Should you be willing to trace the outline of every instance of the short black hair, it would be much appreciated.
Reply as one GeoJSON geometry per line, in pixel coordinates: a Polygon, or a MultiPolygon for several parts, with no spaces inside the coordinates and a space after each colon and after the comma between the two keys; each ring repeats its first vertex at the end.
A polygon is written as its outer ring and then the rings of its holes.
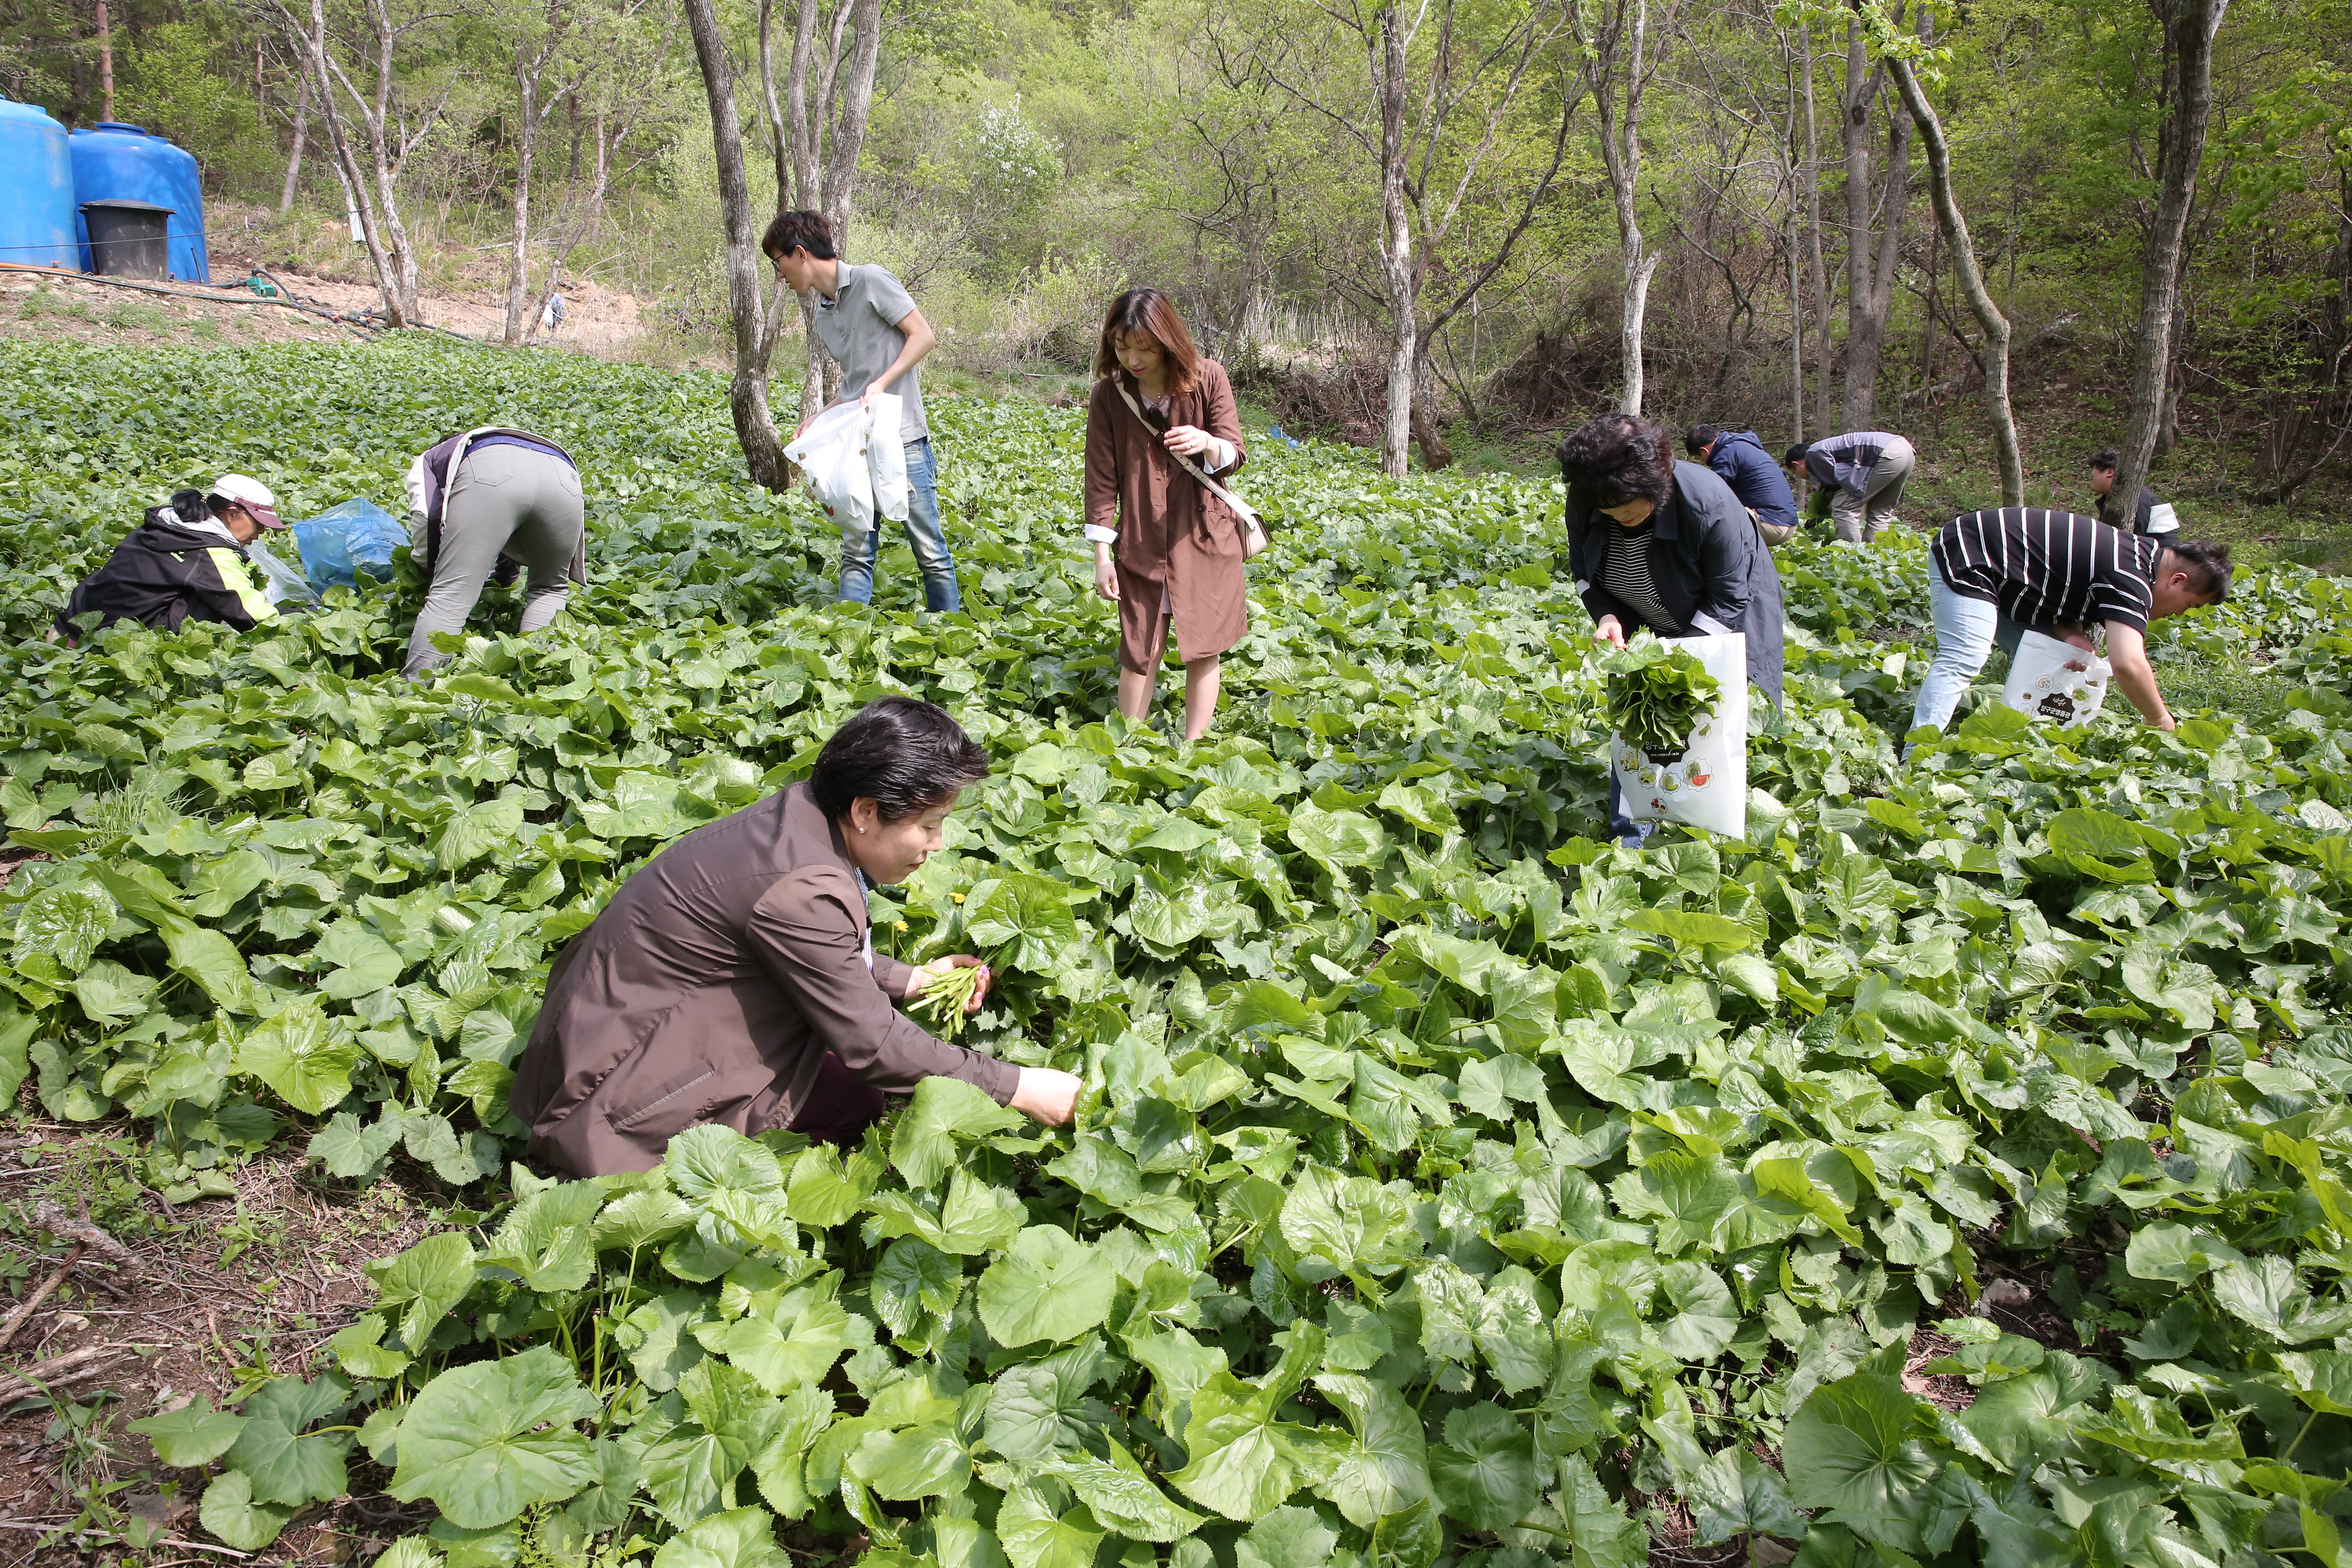
{"type": "Polygon", "coordinates": [[[1570,497],[1588,509],[1612,508],[1642,497],[1663,508],[1673,492],[1673,457],[1671,438],[1660,426],[1624,412],[1601,415],[1568,435],[1556,452],[1570,497]]]}
{"type": "Polygon", "coordinates": [[[1685,431],[1683,439],[1686,454],[1693,458],[1699,458],[1723,434],[1721,428],[1709,425],[1697,425],[1685,431]]]}
{"type": "Polygon", "coordinates": [[[802,209],[781,211],[764,231],[761,242],[762,254],[774,258],[787,257],[795,249],[805,249],[811,257],[824,260],[837,258],[827,218],[821,213],[802,209]]]}
{"type": "Polygon", "coordinates": [[[1810,447],[1809,444],[1801,441],[1791,445],[1782,455],[1781,462],[1784,467],[1797,467],[1805,463],[1810,447]]]}
{"type": "Polygon", "coordinates": [[[2167,542],[2158,561],[2159,572],[2178,569],[2189,572],[2193,589],[2213,605],[2225,602],[2231,581],[2232,565],[2230,547],[2225,543],[2199,541],[2167,542]]]}
{"type": "Polygon", "coordinates": [[[895,822],[918,815],[989,776],[989,757],[944,709],[917,699],[893,695],[871,702],[842,725],[821,750],[809,781],[814,801],[829,819],[845,818],[857,798],[875,799],[883,821],[895,822]]]}
{"type": "Polygon", "coordinates": [[[2086,466],[2093,469],[2113,472],[2119,468],[2120,456],[2118,449],[2110,447],[2102,448],[2092,453],[2086,460],[2086,466]]]}

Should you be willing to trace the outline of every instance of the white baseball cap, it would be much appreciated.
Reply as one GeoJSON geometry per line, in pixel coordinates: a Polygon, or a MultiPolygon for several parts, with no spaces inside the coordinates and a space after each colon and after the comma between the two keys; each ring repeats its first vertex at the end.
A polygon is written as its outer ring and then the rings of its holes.
{"type": "Polygon", "coordinates": [[[221,476],[211,487],[211,497],[238,504],[264,529],[278,530],[289,527],[277,515],[274,493],[257,479],[238,473],[221,476]]]}

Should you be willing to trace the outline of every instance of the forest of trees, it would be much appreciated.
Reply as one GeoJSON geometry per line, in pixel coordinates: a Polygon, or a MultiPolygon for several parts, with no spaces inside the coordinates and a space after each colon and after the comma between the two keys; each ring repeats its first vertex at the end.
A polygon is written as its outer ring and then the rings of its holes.
{"type": "MultiPolygon", "coordinates": [[[[2006,384],[2028,360],[2109,409],[2126,498],[2192,423],[2250,499],[2286,501],[2346,458],[2352,405],[2352,16],[2337,0],[113,0],[109,26],[117,115],[168,132],[197,153],[218,195],[358,229],[347,269],[380,281],[387,316],[409,321],[446,254],[503,251],[509,340],[522,340],[562,278],[604,276],[733,355],[737,415],[757,476],[782,459],[759,437],[772,376],[791,386],[824,372],[751,247],[779,201],[833,214],[853,257],[892,265],[943,327],[947,355],[985,370],[1081,362],[1101,303],[1122,282],[1165,286],[1236,371],[1307,391],[1397,470],[1449,460],[1449,442],[1622,406],[1756,426],[1772,442],[1966,407],[1991,437],[2011,496],[2028,469],[2080,464],[2011,416],[2006,384]]],[[[102,116],[98,0],[0,0],[0,90],[82,124],[102,116]]]]}

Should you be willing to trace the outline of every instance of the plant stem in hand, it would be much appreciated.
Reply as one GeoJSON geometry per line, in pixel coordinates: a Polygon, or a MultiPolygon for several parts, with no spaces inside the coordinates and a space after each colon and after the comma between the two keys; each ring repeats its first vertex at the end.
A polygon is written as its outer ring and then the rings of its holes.
{"type": "Polygon", "coordinates": [[[984,971],[980,965],[962,965],[948,969],[925,982],[909,1011],[926,1016],[944,1035],[952,1037],[960,1033],[968,1016],[966,1009],[984,971]]]}

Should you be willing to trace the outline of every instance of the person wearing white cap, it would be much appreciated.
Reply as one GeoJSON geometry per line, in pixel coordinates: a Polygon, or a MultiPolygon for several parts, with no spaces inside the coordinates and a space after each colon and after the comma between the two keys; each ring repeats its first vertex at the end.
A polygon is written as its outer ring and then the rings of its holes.
{"type": "Polygon", "coordinates": [[[126,620],[169,631],[191,620],[214,621],[247,631],[278,616],[250,571],[245,549],[265,531],[284,530],[271,489],[248,475],[223,475],[207,491],[190,488],[175,493],[169,504],[149,510],[141,526],[117,546],[108,562],[80,583],[55,623],[56,634],[71,642],[81,629],[79,618],[96,613],[100,626],[126,620]]]}

